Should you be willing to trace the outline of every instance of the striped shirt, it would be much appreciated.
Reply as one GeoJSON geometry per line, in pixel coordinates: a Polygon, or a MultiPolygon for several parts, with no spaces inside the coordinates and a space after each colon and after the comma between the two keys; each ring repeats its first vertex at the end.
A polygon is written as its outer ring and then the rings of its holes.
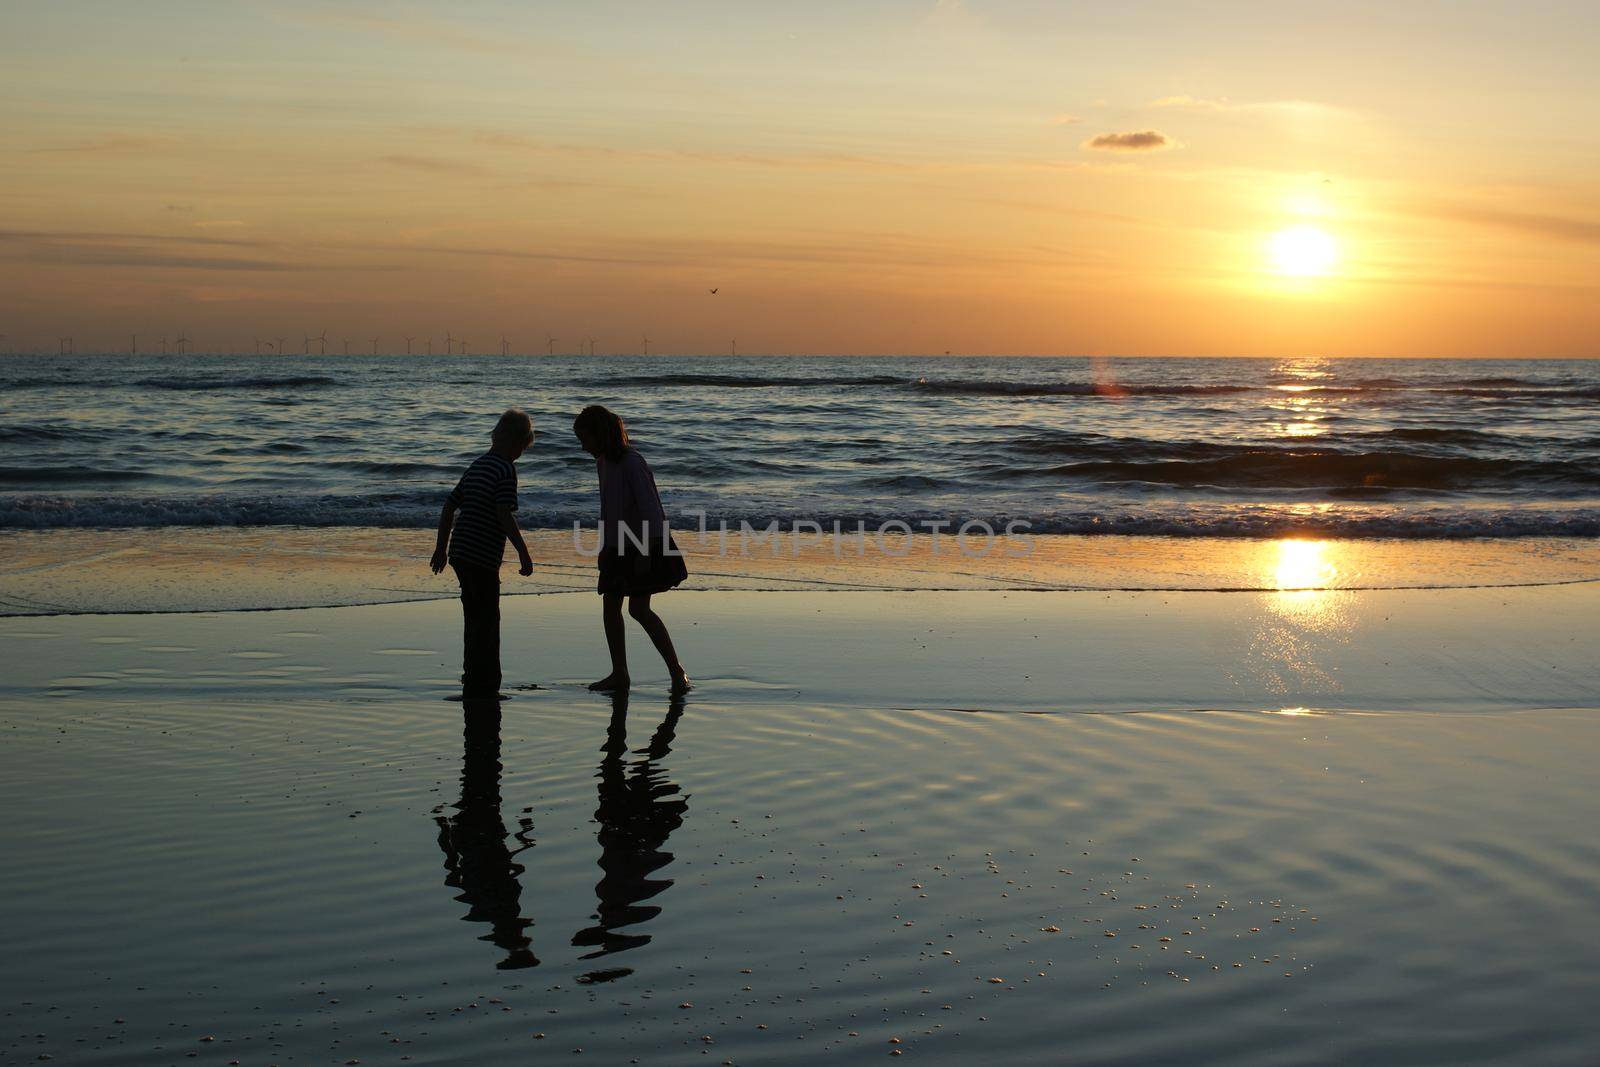
{"type": "Polygon", "coordinates": [[[449,543],[448,558],[453,563],[498,568],[502,561],[506,537],[500,525],[499,511],[501,507],[514,511],[517,506],[517,480],[515,467],[511,462],[490,452],[473,460],[448,498],[458,509],[449,543]]]}

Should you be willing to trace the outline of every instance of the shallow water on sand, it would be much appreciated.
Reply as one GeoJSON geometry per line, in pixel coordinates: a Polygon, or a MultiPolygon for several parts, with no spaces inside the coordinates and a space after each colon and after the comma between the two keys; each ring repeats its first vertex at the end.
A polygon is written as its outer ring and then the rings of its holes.
{"type": "MultiPolygon", "coordinates": [[[[105,654],[61,685],[0,695],[3,949],[0,1060],[96,1064],[201,1063],[486,1063],[559,1056],[608,1063],[797,1063],[904,1053],[926,1063],[1589,1063],[1600,1034],[1586,991],[1600,930],[1593,894],[1600,867],[1591,766],[1600,720],[1592,710],[1461,714],[977,714],[818,702],[752,681],[709,685],[680,705],[642,689],[623,707],[569,686],[517,691],[501,715],[464,734],[462,706],[394,690],[367,663],[318,673],[314,650],[356,615],[308,612],[276,617],[275,639],[215,651],[166,620],[12,620],[7,645],[44,649],[70,630],[105,654]],[[164,681],[148,690],[104,666],[133,649],[164,681]]],[[[432,670],[429,645],[382,636],[377,661],[432,670]]]]}

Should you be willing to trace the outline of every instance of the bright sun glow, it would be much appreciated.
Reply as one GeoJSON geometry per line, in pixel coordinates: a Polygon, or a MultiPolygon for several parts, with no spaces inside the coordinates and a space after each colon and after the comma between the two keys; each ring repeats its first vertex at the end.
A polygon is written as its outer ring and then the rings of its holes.
{"type": "Polygon", "coordinates": [[[1323,587],[1331,583],[1338,571],[1326,557],[1327,543],[1317,541],[1285,540],[1279,543],[1279,554],[1274,577],[1279,590],[1302,590],[1323,587]]]}
{"type": "Polygon", "coordinates": [[[1294,277],[1310,277],[1328,274],[1338,257],[1338,248],[1334,238],[1324,231],[1313,226],[1299,225],[1277,232],[1269,241],[1269,251],[1273,265],[1279,273],[1294,277]]]}

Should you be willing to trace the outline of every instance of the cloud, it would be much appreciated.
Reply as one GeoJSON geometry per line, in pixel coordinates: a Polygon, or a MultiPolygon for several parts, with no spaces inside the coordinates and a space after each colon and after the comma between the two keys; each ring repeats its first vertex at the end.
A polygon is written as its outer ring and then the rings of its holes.
{"type": "Polygon", "coordinates": [[[182,235],[127,232],[67,231],[0,229],[0,243],[40,242],[45,243],[63,242],[74,243],[167,243],[256,248],[268,247],[267,243],[258,240],[182,235]]]}
{"type": "Polygon", "coordinates": [[[158,136],[140,136],[117,134],[93,140],[29,149],[31,153],[40,154],[51,153],[93,155],[131,155],[152,154],[170,148],[178,143],[174,138],[158,136]]]}
{"type": "Polygon", "coordinates": [[[191,236],[111,232],[0,230],[0,260],[93,266],[184,269],[217,271],[292,272],[320,270],[391,270],[399,267],[379,265],[328,265],[284,258],[248,258],[247,253],[275,250],[278,246],[254,240],[191,236]]]}
{"type": "Polygon", "coordinates": [[[1081,123],[1084,119],[1080,116],[1065,113],[1054,116],[1051,120],[1052,124],[1057,125],[1068,125],[1081,123]]]}
{"type": "Polygon", "coordinates": [[[1275,113],[1289,117],[1321,117],[1351,116],[1352,112],[1330,105],[1302,100],[1259,101],[1236,103],[1226,98],[1200,98],[1185,94],[1160,97],[1151,101],[1149,106],[1198,112],[1231,113],[1275,113]]]}
{"type": "Polygon", "coordinates": [[[280,17],[288,21],[349,32],[364,33],[434,49],[448,47],[479,54],[528,56],[534,50],[535,40],[520,40],[512,34],[479,32],[449,18],[434,19],[412,14],[383,14],[352,10],[328,10],[319,8],[278,13],[280,17]]]}
{"type": "Polygon", "coordinates": [[[478,175],[486,173],[484,169],[475,165],[427,156],[404,154],[392,154],[381,157],[383,162],[396,166],[433,173],[448,174],[478,175]]]}
{"type": "Polygon", "coordinates": [[[1410,205],[1414,213],[1437,219],[1495,227],[1585,244],[1600,244],[1600,220],[1589,218],[1534,212],[1525,212],[1472,205],[1449,201],[1433,201],[1410,205]]]}
{"type": "Polygon", "coordinates": [[[1151,102],[1151,106],[1157,107],[1220,111],[1236,109],[1234,105],[1230,105],[1226,100],[1219,100],[1201,99],[1186,95],[1177,95],[1158,98],[1151,102]]]}
{"type": "Polygon", "coordinates": [[[1167,148],[1174,143],[1164,134],[1154,129],[1134,132],[1118,132],[1101,134],[1083,142],[1082,147],[1089,149],[1117,151],[1152,151],[1167,148]]]}
{"type": "Polygon", "coordinates": [[[893,172],[948,170],[953,165],[940,161],[916,161],[847,152],[768,152],[649,148],[548,141],[516,133],[492,131],[464,132],[477,144],[497,149],[582,158],[629,161],[767,167],[786,169],[796,168],[862,170],[893,172]]]}
{"type": "Polygon", "coordinates": [[[122,244],[108,245],[54,243],[23,250],[21,255],[10,255],[0,248],[0,258],[19,259],[34,263],[64,263],[89,266],[115,266],[124,267],[273,272],[304,270],[300,265],[286,262],[199,255],[189,255],[122,244]]]}

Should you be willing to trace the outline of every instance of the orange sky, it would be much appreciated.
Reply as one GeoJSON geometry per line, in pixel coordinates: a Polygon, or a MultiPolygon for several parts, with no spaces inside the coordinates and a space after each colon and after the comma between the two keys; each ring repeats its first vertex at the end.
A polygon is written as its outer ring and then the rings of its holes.
{"type": "Polygon", "coordinates": [[[254,341],[328,332],[329,350],[394,351],[465,336],[473,351],[574,349],[589,338],[603,351],[705,352],[782,353],[932,353],[1597,356],[1600,352],[1600,82],[1587,53],[1600,28],[1593,5],[1288,3],[1061,5],[945,2],[816,4],[781,14],[765,5],[281,4],[258,8],[200,3],[11,5],[0,17],[0,128],[7,153],[0,202],[0,349],[126,349],[133,331],[146,351],[185,330],[203,350],[254,350],[254,341]],[[1287,276],[1271,253],[1273,235],[1300,226],[1326,236],[1336,257],[1310,277],[1287,276]]]}

